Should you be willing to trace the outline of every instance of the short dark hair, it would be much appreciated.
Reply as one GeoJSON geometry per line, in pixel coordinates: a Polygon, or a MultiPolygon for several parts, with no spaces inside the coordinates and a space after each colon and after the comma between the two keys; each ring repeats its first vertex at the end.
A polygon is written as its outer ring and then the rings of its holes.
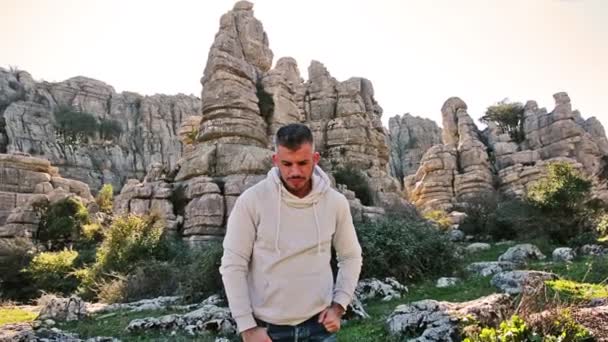
{"type": "Polygon", "coordinates": [[[311,131],[306,125],[297,123],[292,123],[294,124],[289,124],[282,127],[277,131],[275,138],[275,151],[279,145],[287,148],[291,150],[297,150],[301,145],[305,143],[309,143],[314,147],[313,136],[311,131]]]}

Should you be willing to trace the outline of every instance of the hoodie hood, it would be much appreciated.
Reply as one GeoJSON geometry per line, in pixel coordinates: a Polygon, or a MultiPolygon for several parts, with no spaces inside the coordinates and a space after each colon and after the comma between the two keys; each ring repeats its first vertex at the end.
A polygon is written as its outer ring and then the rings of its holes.
{"type": "Polygon", "coordinates": [[[294,195],[287,190],[281,181],[279,167],[273,167],[268,173],[267,177],[276,187],[278,193],[277,212],[277,217],[275,231],[275,251],[280,255],[279,241],[280,237],[281,203],[284,202],[289,206],[302,209],[312,207],[317,234],[317,252],[321,255],[321,229],[316,209],[316,205],[329,188],[331,183],[329,178],[325,172],[319,167],[315,165],[312,176],[312,187],[311,191],[307,196],[300,198],[294,195]]]}
{"type": "Polygon", "coordinates": [[[307,196],[300,198],[294,195],[286,189],[281,180],[278,167],[274,167],[268,172],[267,176],[275,185],[280,193],[280,196],[283,202],[292,207],[299,208],[306,208],[316,204],[319,200],[331,186],[331,182],[328,176],[320,167],[315,165],[312,176],[312,190],[307,196]]]}

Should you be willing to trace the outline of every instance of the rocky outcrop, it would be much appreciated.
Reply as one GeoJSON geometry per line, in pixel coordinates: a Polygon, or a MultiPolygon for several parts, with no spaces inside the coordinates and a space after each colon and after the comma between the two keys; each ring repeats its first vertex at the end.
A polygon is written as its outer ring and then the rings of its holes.
{"type": "Polygon", "coordinates": [[[261,22],[254,17],[252,4],[243,0],[235,4],[233,9],[222,16],[219,30],[211,47],[202,79],[201,111],[202,115],[198,129],[192,127],[193,120],[183,124],[180,134],[190,142],[174,168],[166,168],[162,180],[129,181],[116,201],[116,210],[121,213],[132,212],[141,213],[155,206],[170,225],[169,230],[177,232],[188,242],[194,244],[221,239],[225,232],[226,219],[239,195],[248,188],[263,179],[270,168],[274,136],[279,126],[298,122],[307,124],[314,133],[316,150],[322,154],[322,167],[330,173],[346,166],[362,171],[374,195],[374,206],[363,206],[350,190],[341,187],[340,191],[347,194],[353,207],[353,215],[356,221],[381,217],[386,212],[380,207],[398,206],[405,209],[407,203],[399,196],[399,183],[389,175],[387,135],[380,122],[381,109],[375,100],[371,81],[355,77],[341,83],[333,78],[321,63],[313,61],[309,68],[309,81],[303,82],[294,58],[279,58],[275,67],[271,69],[273,55],[261,22]]]}
{"type": "MultiPolygon", "coordinates": [[[[92,204],[93,198],[86,183],[74,180],[62,178],[55,167],[51,166],[48,160],[21,155],[9,154],[0,154],[0,239],[24,238],[28,239],[34,237],[38,229],[38,225],[40,221],[41,209],[45,206],[56,202],[67,197],[74,196],[80,198],[85,205],[92,204]]],[[[4,252],[0,250],[0,257],[4,252]]]]}
{"type": "Polygon", "coordinates": [[[47,302],[41,310],[37,319],[38,320],[42,320],[51,319],[55,321],[66,321],[66,322],[79,320],[85,317],[87,314],[85,302],[78,297],[74,296],[68,298],[52,297],[47,302]]]}
{"type": "Polygon", "coordinates": [[[462,332],[461,324],[466,317],[473,318],[484,325],[495,326],[507,317],[512,310],[512,299],[506,294],[494,294],[489,296],[480,298],[472,301],[459,303],[441,302],[433,300],[424,300],[398,306],[388,318],[386,323],[391,334],[412,341],[426,342],[435,341],[460,341],[462,332]]]}
{"type": "Polygon", "coordinates": [[[411,201],[424,210],[438,209],[450,211],[456,203],[463,203],[470,199],[479,197],[494,192],[492,168],[486,146],[483,142],[481,135],[472,119],[467,112],[467,105],[460,99],[455,97],[447,100],[442,107],[443,123],[443,129],[442,136],[444,145],[437,145],[427,151],[416,174],[406,177],[405,182],[405,187],[411,201]]]}
{"type": "Polygon", "coordinates": [[[416,173],[420,165],[421,160],[426,151],[430,149],[431,147],[442,143],[442,134],[441,130],[434,121],[419,117],[413,116],[408,113],[401,116],[395,116],[389,119],[390,145],[390,160],[391,174],[402,183],[405,177],[416,173]]]}
{"type": "Polygon", "coordinates": [[[92,189],[98,189],[107,182],[119,190],[127,178],[140,178],[144,176],[152,163],[159,162],[170,168],[174,166],[181,155],[181,145],[178,133],[181,122],[192,115],[200,115],[200,100],[194,96],[178,95],[172,96],[162,95],[144,96],[130,92],[116,93],[114,88],[100,81],[80,76],[56,83],[34,81],[31,75],[24,71],[0,69],[0,152],[21,152],[49,160],[66,177],[84,182],[92,189]],[[101,128],[84,141],[73,142],[62,139],[56,115],[59,111],[71,111],[77,113],[87,113],[93,116],[98,124],[111,123],[118,126],[114,135],[105,134],[101,128]]]}
{"type": "Polygon", "coordinates": [[[424,210],[439,209],[450,211],[454,206],[464,204],[472,200],[480,200],[497,192],[515,196],[523,196],[534,183],[546,175],[548,164],[555,162],[568,162],[581,171],[594,182],[594,197],[608,201],[607,167],[608,163],[608,144],[603,127],[596,118],[584,120],[578,111],[573,110],[569,96],[563,92],[554,94],[555,108],[551,113],[539,108],[535,101],[529,101],[524,105],[521,140],[516,140],[491,121],[484,132],[480,132],[466,111],[466,104],[459,98],[449,98],[442,107],[443,123],[443,144],[430,148],[422,158],[417,173],[406,178],[404,184],[406,192],[412,202],[424,210]]]}
{"type": "Polygon", "coordinates": [[[552,273],[540,271],[524,270],[516,270],[514,271],[508,271],[495,274],[491,280],[491,284],[507,294],[515,295],[525,291],[529,293],[531,289],[535,289],[545,281],[560,279],[558,275],[552,273]]]}

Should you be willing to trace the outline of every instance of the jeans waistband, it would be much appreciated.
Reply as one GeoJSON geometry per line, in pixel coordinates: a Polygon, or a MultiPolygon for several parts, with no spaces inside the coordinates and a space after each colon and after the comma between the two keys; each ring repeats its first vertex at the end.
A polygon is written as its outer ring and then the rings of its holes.
{"type": "Polygon", "coordinates": [[[265,327],[266,328],[271,329],[274,331],[285,331],[293,329],[296,327],[299,327],[308,326],[312,324],[318,324],[318,318],[320,313],[318,313],[313,316],[305,321],[300,323],[296,325],[280,325],[269,323],[259,319],[255,318],[256,323],[261,327],[265,327]]]}

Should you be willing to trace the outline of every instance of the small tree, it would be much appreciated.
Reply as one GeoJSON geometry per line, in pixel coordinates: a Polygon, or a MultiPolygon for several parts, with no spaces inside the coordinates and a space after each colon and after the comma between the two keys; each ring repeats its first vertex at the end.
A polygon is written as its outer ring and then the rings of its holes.
{"type": "Polygon", "coordinates": [[[522,142],[525,138],[523,129],[524,115],[524,106],[518,102],[509,102],[508,99],[504,99],[496,104],[488,107],[484,116],[479,120],[485,123],[493,122],[499,126],[504,132],[508,133],[513,140],[518,143],[522,142]]]}
{"type": "Polygon", "coordinates": [[[99,125],[99,134],[101,139],[108,140],[113,140],[117,138],[122,134],[123,130],[121,124],[116,120],[106,119],[102,119],[99,125]]]}
{"type": "Polygon", "coordinates": [[[74,197],[69,197],[44,208],[39,208],[41,215],[39,226],[36,238],[40,241],[48,243],[52,249],[63,248],[67,242],[73,242],[80,234],[83,225],[90,223],[90,218],[88,210],[78,198],[74,197]]]}
{"type": "Polygon", "coordinates": [[[55,112],[56,130],[57,138],[65,144],[74,145],[82,144],[87,142],[88,138],[92,137],[98,132],[98,123],[96,118],[92,114],[71,109],[67,107],[59,107],[55,112]]]}
{"type": "Polygon", "coordinates": [[[572,214],[579,213],[591,189],[592,183],[581,175],[571,164],[564,162],[556,162],[548,165],[548,174],[546,178],[539,181],[532,186],[528,192],[528,199],[539,208],[565,214],[572,214]]]}
{"type": "Polygon", "coordinates": [[[333,175],[335,176],[336,183],[346,185],[350,191],[355,192],[356,197],[360,200],[362,204],[368,206],[373,205],[373,197],[371,189],[364,174],[360,171],[351,166],[345,166],[347,167],[340,168],[335,171],[333,175]]]}
{"type": "Polygon", "coordinates": [[[101,211],[107,214],[111,214],[113,207],[113,188],[111,184],[104,184],[103,186],[97,195],[96,202],[99,206],[101,211]]]}

